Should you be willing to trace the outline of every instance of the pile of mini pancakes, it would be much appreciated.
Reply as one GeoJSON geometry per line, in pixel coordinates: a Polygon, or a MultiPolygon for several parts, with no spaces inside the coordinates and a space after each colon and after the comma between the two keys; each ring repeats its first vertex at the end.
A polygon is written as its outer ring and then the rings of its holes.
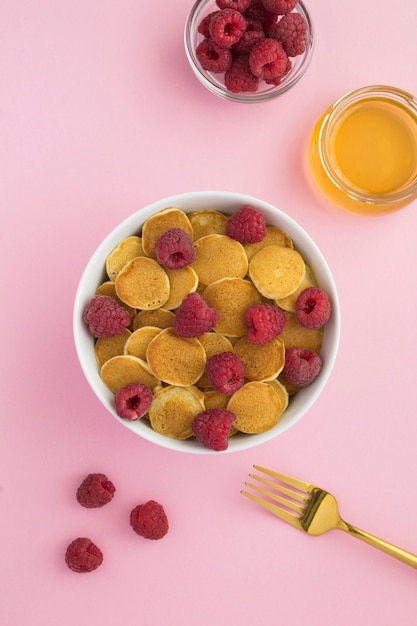
{"type": "Polygon", "coordinates": [[[113,394],[133,381],[144,383],[152,390],[153,400],[145,419],[156,432],[171,438],[183,440],[193,437],[191,427],[194,416],[206,409],[227,408],[237,416],[229,435],[239,433],[252,434],[264,432],[276,426],[288,405],[291,396],[300,390],[290,385],[283,374],[286,348],[297,347],[321,352],[323,329],[312,330],[299,325],[294,316],[296,298],[303,289],[317,284],[312,271],[285,232],[274,226],[267,226],[267,234],[261,243],[243,244],[225,235],[228,216],[216,210],[203,210],[187,213],[176,207],[169,207],[149,217],[137,233],[122,240],[108,256],[105,269],[108,279],[97,287],[96,294],[112,296],[129,312],[132,324],[119,335],[96,339],[95,354],[101,378],[113,394]],[[196,291],[201,294],[208,304],[220,313],[219,320],[214,329],[196,338],[187,339],[175,335],[172,326],[176,311],[186,294],[196,291]],[[282,334],[265,345],[255,345],[247,340],[244,313],[249,306],[263,302],[275,304],[285,311],[286,323],[282,334]],[[216,354],[229,351],[234,351],[245,365],[245,383],[230,397],[211,388],[204,372],[207,359],[216,354]],[[159,237],[169,228],[181,228],[192,238],[195,248],[195,261],[182,269],[168,270],[156,261],[155,245],[159,237]]]}

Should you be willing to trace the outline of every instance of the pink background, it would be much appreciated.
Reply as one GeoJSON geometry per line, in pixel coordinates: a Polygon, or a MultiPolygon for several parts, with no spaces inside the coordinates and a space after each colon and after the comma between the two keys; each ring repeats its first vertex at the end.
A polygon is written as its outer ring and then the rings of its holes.
{"type": "Polygon", "coordinates": [[[0,623],[40,626],[80,624],[163,626],[338,624],[416,625],[416,571],[337,531],[316,539],[301,534],[239,495],[253,462],[304,478],[335,492],[346,520],[417,554],[415,362],[417,333],[415,319],[417,203],[399,213],[375,219],[356,217],[332,207],[310,187],[303,166],[306,142],[315,120],[327,105],[347,91],[369,84],[386,83],[417,93],[415,25],[417,10],[414,0],[405,0],[392,12],[375,0],[340,3],[319,0],[309,2],[316,31],[316,48],[309,71],[295,89],[276,101],[251,107],[223,101],[205,90],[192,75],[183,50],[183,28],[191,0],[178,0],[161,5],[141,0],[37,0],[2,0],[0,12],[0,113],[2,320],[0,504],[1,514],[0,623]],[[337,281],[342,308],[342,334],[338,358],[328,386],[310,412],[290,431],[253,451],[211,456],[180,455],[138,439],[105,412],[83,378],[72,341],[72,305],[81,271],[99,242],[117,223],[142,206],[175,193],[206,189],[239,191],[274,204],[297,220],[319,244],[337,281]],[[163,503],[170,520],[170,533],[160,542],[143,541],[129,529],[130,508],[150,497],[163,503]],[[104,471],[118,488],[113,503],[100,510],[82,509],[75,500],[75,490],[87,472],[104,471]],[[104,550],[104,565],[91,575],[76,575],[64,565],[64,550],[73,537],[88,535],[104,550]]]}

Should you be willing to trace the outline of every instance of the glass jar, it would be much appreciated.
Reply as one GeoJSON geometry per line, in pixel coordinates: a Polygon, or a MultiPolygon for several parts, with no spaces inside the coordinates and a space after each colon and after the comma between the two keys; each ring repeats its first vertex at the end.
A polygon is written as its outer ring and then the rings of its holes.
{"type": "Polygon", "coordinates": [[[392,212],[407,205],[417,198],[417,101],[413,95],[399,89],[387,86],[377,85],[359,89],[345,95],[328,108],[316,123],[311,139],[309,157],[311,171],[315,182],[322,193],[335,205],[350,212],[368,215],[379,215],[392,212]]]}

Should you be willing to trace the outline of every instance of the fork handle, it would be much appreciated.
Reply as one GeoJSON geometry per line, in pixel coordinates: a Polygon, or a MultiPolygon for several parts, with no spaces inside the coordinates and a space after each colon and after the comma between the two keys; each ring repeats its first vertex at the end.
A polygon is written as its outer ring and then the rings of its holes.
{"type": "Polygon", "coordinates": [[[376,537],[350,524],[345,523],[339,528],[349,534],[382,551],[408,565],[416,569],[417,569],[417,556],[394,545],[376,537]]]}

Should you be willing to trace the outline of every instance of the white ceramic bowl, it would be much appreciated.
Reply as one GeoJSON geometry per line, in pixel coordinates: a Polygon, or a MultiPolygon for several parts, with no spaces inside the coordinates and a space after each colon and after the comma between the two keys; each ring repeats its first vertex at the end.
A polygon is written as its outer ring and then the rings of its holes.
{"type": "Polygon", "coordinates": [[[92,389],[102,404],[113,417],[135,434],[160,446],[185,453],[208,454],[222,454],[209,450],[194,440],[175,440],[159,434],[152,430],[147,420],[128,421],[119,418],[114,409],[114,396],[101,380],[94,353],[94,341],[82,320],[85,307],[94,294],[99,284],[106,280],[105,263],[106,258],[122,239],[139,232],[144,221],[150,216],[170,206],[174,206],[188,213],[204,209],[210,209],[231,213],[244,204],[251,204],[264,214],[267,224],[277,226],[286,232],[292,239],[295,247],[302,255],[316,276],[319,286],[327,292],[332,304],[332,316],[325,328],[322,350],[323,367],[320,374],[311,385],[298,392],[291,400],[289,405],[276,427],[261,434],[246,435],[238,433],[230,438],[228,448],[224,453],[248,449],[269,441],[281,434],[303,417],[317,399],[327,382],[333,367],[338,349],[340,330],[340,309],[337,291],[331,272],[320,250],[311,238],[294,220],[272,205],[253,197],[238,193],[214,191],[201,191],[181,194],[162,199],[137,211],[115,227],[96,249],[82,274],[76,294],[73,315],[73,328],[76,351],[83,371],[92,389]]]}

